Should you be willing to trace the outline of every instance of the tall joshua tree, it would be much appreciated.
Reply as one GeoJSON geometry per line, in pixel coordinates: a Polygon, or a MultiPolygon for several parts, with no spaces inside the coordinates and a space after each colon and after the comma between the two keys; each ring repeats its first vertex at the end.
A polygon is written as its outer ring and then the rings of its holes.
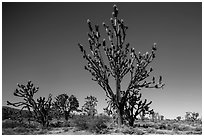
{"type": "Polygon", "coordinates": [[[101,42],[100,36],[101,37],[99,30],[99,25],[95,25],[94,29],[89,19],[87,21],[90,32],[88,34],[89,47],[92,55],[88,54],[87,53],[82,44],[78,44],[82,53],[83,53],[83,57],[87,62],[88,65],[84,68],[91,73],[94,78],[92,80],[96,81],[104,90],[107,96],[111,101],[113,106],[117,109],[118,121],[119,128],[123,123],[123,119],[125,111],[125,106],[129,99],[130,92],[137,92],[143,88],[160,88],[164,86],[162,82],[162,77],[160,76],[158,84],[155,81],[155,77],[149,82],[145,81],[146,78],[148,78],[153,70],[150,66],[150,69],[148,66],[153,60],[155,58],[156,44],[153,45],[151,53],[146,52],[148,53],[141,55],[140,51],[137,55],[134,48],[130,48],[130,44],[125,42],[126,38],[126,32],[128,28],[124,23],[123,19],[118,19],[118,9],[115,4],[113,7],[114,9],[112,15],[112,19],[110,17],[111,27],[104,23],[103,25],[107,34],[109,43],[104,38],[101,42]],[[121,83],[125,75],[130,74],[130,79],[129,84],[126,90],[124,91],[121,90],[121,83]],[[116,91],[114,92],[110,85],[109,79],[111,75],[115,81],[116,91]],[[103,56],[107,56],[108,64],[105,63],[103,56]]]}

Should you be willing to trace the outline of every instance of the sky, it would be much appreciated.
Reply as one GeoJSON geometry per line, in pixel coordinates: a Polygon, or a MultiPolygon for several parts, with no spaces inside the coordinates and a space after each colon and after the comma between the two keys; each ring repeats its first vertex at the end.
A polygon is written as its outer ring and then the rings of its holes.
{"type": "MultiPolygon", "coordinates": [[[[78,99],[81,107],[85,102],[84,98],[91,95],[96,97],[98,101],[97,109],[100,114],[107,105],[105,99],[105,93],[101,87],[95,82],[91,80],[92,77],[90,73],[84,69],[86,62],[82,57],[82,55],[77,45],[79,43],[85,45],[88,51],[87,31],[88,33],[87,19],[90,19],[93,24],[99,24],[102,33],[105,31],[102,26],[102,21],[110,25],[111,14],[113,10],[113,5],[116,4],[119,10],[119,18],[122,18],[129,29],[127,31],[127,42],[129,42],[131,47],[135,48],[136,52],[146,53],[146,51],[151,52],[152,43],[157,43],[158,48],[155,60],[150,64],[154,70],[150,77],[156,76],[157,77],[162,76],[165,87],[162,89],[146,89],[142,90],[142,98],[153,102],[150,107],[166,118],[175,118],[178,116],[184,116],[186,111],[197,112],[202,115],[202,2],[174,3],[148,3],[150,2],[143,3],[133,2],[111,3],[93,3],[89,2],[85,3],[80,2],[76,3],[69,2],[65,3],[3,3],[2,5],[2,105],[6,105],[7,100],[14,102],[21,100],[12,94],[17,87],[17,83],[23,84],[27,84],[28,80],[32,81],[34,85],[39,87],[39,91],[36,94],[35,98],[42,96],[48,97],[49,93],[53,94],[53,98],[58,95],[64,93],[75,95],[78,99]]],[[[125,84],[121,86],[125,91],[125,84]]],[[[101,38],[107,38],[105,34],[101,38]]],[[[128,77],[124,83],[128,82],[128,77]]],[[[114,90],[114,83],[112,85],[114,90]]]]}

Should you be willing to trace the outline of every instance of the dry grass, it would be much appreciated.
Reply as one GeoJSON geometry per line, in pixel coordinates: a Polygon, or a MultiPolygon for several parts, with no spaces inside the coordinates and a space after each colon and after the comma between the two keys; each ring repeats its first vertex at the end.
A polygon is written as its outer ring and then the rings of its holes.
{"type": "Polygon", "coordinates": [[[78,117],[74,117],[68,121],[65,122],[63,119],[59,120],[53,120],[50,125],[50,127],[46,129],[42,129],[42,128],[38,123],[33,121],[28,124],[28,122],[24,121],[25,122],[21,122],[10,120],[3,120],[2,123],[2,134],[5,135],[20,135],[43,134],[48,134],[71,135],[83,135],[100,134],[123,135],[129,134],[138,135],[161,134],[173,135],[177,135],[202,134],[202,122],[198,122],[174,121],[163,121],[155,122],[147,121],[143,122],[141,121],[137,121],[134,126],[135,127],[130,127],[125,125],[120,128],[117,128],[117,125],[113,123],[113,121],[109,118],[105,116],[103,116],[92,118],[85,116],[76,116],[78,117]]]}

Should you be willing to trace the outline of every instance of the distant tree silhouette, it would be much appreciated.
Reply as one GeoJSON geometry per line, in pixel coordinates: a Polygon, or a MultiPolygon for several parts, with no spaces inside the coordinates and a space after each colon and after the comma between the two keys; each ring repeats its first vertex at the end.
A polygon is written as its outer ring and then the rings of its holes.
{"type": "Polygon", "coordinates": [[[35,118],[37,122],[41,123],[44,127],[47,127],[49,124],[50,116],[49,118],[49,113],[51,109],[52,94],[51,96],[51,93],[46,101],[45,98],[46,97],[41,97],[35,101],[33,97],[34,97],[34,95],[39,89],[39,87],[36,88],[31,81],[28,81],[27,85],[22,85],[18,84],[16,85],[20,88],[14,91],[14,96],[16,96],[24,99],[23,100],[23,101],[18,102],[14,103],[7,101],[7,105],[11,105],[15,107],[22,107],[20,111],[20,113],[23,109],[27,109],[29,112],[31,116],[35,118]]]}
{"type": "Polygon", "coordinates": [[[190,121],[194,121],[198,120],[199,113],[193,112],[186,112],[185,119],[185,120],[190,121]]]}
{"type": "Polygon", "coordinates": [[[179,122],[181,120],[181,116],[177,116],[176,118],[179,122]]]}
{"type": "Polygon", "coordinates": [[[77,98],[73,95],[69,96],[66,94],[61,94],[59,95],[55,98],[55,100],[53,104],[53,108],[54,106],[55,110],[61,114],[64,114],[65,120],[68,120],[69,117],[71,112],[79,110],[77,108],[79,107],[79,103],[77,98]]]}
{"type": "MultiPolygon", "coordinates": [[[[111,27],[103,23],[103,25],[108,36],[109,46],[105,39],[102,40],[100,39],[101,35],[99,31],[99,25],[95,25],[94,29],[89,19],[87,21],[90,32],[88,34],[89,47],[92,55],[88,54],[87,53],[82,44],[78,44],[80,49],[83,54],[83,58],[87,61],[87,66],[84,68],[91,73],[94,78],[92,80],[96,81],[104,90],[107,97],[111,100],[109,106],[111,106],[115,109],[118,116],[118,126],[120,127],[123,123],[123,118],[128,114],[127,109],[130,109],[131,106],[128,106],[128,104],[133,103],[137,103],[138,98],[130,99],[134,96],[138,96],[141,89],[144,88],[161,88],[165,85],[162,82],[162,77],[160,77],[157,83],[154,76],[150,82],[146,82],[146,78],[148,78],[153,70],[151,67],[149,69],[148,65],[152,62],[155,57],[155,51],[157,50],[155,42],[150,53],[146,52],[145,54],[141,54],[140,51],[137,55],[134,48],[130,48],[130,43],[125,44],[126,36],[126,32],[128,28],[124,23],[123,19],[118,19],[118,9],[115,4],[113,7],[114,9],[112,15],[113,17],[110,19],[111,23],[111,27]],[[123,79],[127,74],[130,74],[130,79],[129,84],[126,90],[124,91],[121,90],[121,83],[123,79]],[[114,78],[115,82],[115,86],[116,92],[114,92],[110,85],[109,80],[110,76],[114,78]],[[104,59],[103,56],[107,56],[107,59],[104,59]],[[108,65],[106,64],[106,60],[108,60],[108,65]]],[[[144,105],[139,106],[141,107],[146,107],[149,103],[146,104],[146,100],[144,105]]],[[[132,108],[136,109],[137,112],[137,108],[132,108]]]]}
{"type": "Polygon", "coordinates": [[[97,103],[98,101],[96,97],[92,96],[87,96],[85,99],[85,103],[82,107],[82,112],[83,110],[86,114],[87,113],[88,116],[95,116],[93,115],[97,114],[97,108],[96,110],[97,103]]]}

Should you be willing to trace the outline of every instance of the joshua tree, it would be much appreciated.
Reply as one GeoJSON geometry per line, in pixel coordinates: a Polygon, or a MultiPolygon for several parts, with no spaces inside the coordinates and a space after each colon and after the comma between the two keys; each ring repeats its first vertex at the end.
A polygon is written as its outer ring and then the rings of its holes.
{"type": "Polygon", "coordinates": [[[84,105],[82,107],[82,111],[83,111],[89,115],[87,116],[95,116],[93,115],[97,114],[97,108],[96,110],[97,102],[98,102],[96,97],[92,96],[88,96],[84,99],[86,99],[86,101],[84,105]]]}
{"type": "Polygon", "coordinates": [[[162,121],[164,120],[164,116],[162,114],[160,117],[161,122],[162,121]]]}
{"type": "Polygon", "coordinates": [[[120,127],[123,123],[123,119],[125,111],[125,106],[129,99],[129,95],[139,94],[137,93],[143,88],[161,88],[165,85],[162,83],[162,79],[161,75],[157,84],[154,76],[150,82],[146,82],[146,78],[148,78],[153,70],[149,65],[155,57],[155,51],[157,50],[155,42],[150,53],[146,52],[143,56],[140,52],[137,55],[134,48],[130,48],[130,44],[125,42],[126,38],[126,32],[128,28],[124,23],[123,19],[118,19],[118,9],[115,4],[113,7],[114,9],[112,15],[113,16],[110,20],[111,22],[111,27],[103,23],[103,25],[108,36],[109,46],[105,39],[101,40],[100,38],[99,25],[95,25],[95,30],[93,27],[89,19],[87,21],[90,32],[88,34],[89,47],[92,55],[88,54],[84,48],[83,44],[78,44],[83,55],[88,65],[84,68],[91,73],[94,78],[92,80],[96,81],[104,90],[108,98],[112,101],[112,105],[116,109],[118,117],[118,126],[120,127]],[[130,79],[129,84],[126,90],[124,91],[121,90],[121,83],[125,75],[130,74],[130,79]],[[114,92],[110,85],[109,80],[110,75],[114,78],[115,82],[116,92],[114,92]],[[104,59],[103,56],[107,56],[107,59],[104,59]],[[106,62],[106,61],[108,59],[108,66],[106,62]]]}
{"type": "Polygon", "coordinates": [[[18,84],[16,85],[20,88],[14,91],[14,96],[16,96],[24,99],[23,100],[23,101],[18,102],[14,103],[7,101],[7,105],[11,105],[15,107],[22,107],[20,111],[20,113],[23,109],[27,109],[29,112],[31,116],[32,116],[40,123],[45,127],[47,127],[49,124],[49,113],[51,109],[51,104],[52,98],[51,93],[49,96],[46,102],[45,97],[41,97],[35,101],[33,97],[34,95],[39,89],[38,87],[36,88],[31,81],[28,81],[28,84],[26,85],[27,86],[18,84]]]}
{"type": "Polygon", "coordinates": [[[199,113],[193,112],[192,115],[192,119],[195,120],[193,121],[198,120],[199,113]]]}
{"type": "Polygon", "coordinates": [[[181,120],[181,116],[178,116],[176,117],[179,122],[181,120]]]}
{"type": "Polygon", "coordinates": [[[194,121],[198,119],[199,113],[193,112],[187,112],[186,111],[185,120],[190,121],[190,120],[194,121]]]}
{"type": "Polygon", "coordinates": [[[52,95],[50,94],[47,100],[45,100],[45,97],[41,97],[38,99],[37,100],[36,106],[37,106],[34,110],[33,108],[35,118],[36,118],[39,123],[42,123],[43,127],[48,127],[49,125],[49,121],[51,118],[49,114],[50,114],[51,110],[52,102],[51,103],[52,99],[52,95]]]}
{"type": "Polygon", "coordinates": [[[130,126],[133,126],[135,119],[137,119],[137,116],[141,114],[142,118],[143,121],[144,116],[147,114],[149,114],[153,112],[153,109],[150,109],[149,106],[152,102],[151,100],[148,104],[146,99],[145,98],[144,103],[141,99],[141,93],[133,92],[131,94],[131,91],[129,96],[128,94],[128,101],[127,101],[124,109],[125,111],[125,118],[128,122],[130,126]]]}
{"type": "Polygon", "coordinates": [[[77,99],[74,95],[71,95],[70,97],[66,94],[61,94],[59,95],[55,98],[56,100],[53,104],[54,109],[61,114],[64,114],[65,120],[68,120],[69,117],[71,112],[73,111],[77,111],[78,106],[79,108],[79,103],[77,99]]]}

